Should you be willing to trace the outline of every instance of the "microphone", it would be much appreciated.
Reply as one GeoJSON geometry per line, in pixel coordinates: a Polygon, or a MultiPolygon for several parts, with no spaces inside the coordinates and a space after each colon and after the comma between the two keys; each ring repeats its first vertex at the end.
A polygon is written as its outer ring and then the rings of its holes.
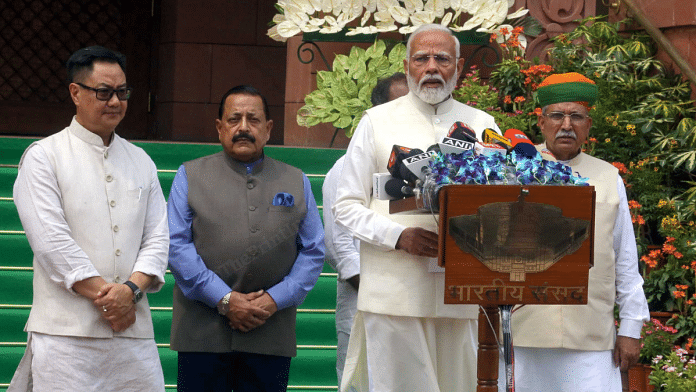
{"type": "Polygon", "coordinates": [[[531,158],[535,157],[538,153],[531,140],[522,132],[516,129],[512,128],[505,131],[505,136],[510,140],[512,147],[512,151],[527,158],[531,158]]]}
{"type": "Polygon", "coordinates": [[[500,145],[492,143],[477,143],[475,146],[475,150],[477,155],[486,155],[499,154],[506,155],[508,151],[500,145]]]}
{"type": "Polygon", "coordinates": [[[397,178],[392,178],[385,183],[385,190],[388,195],[393,198],[397,199],[401,199],[415,195],[414,194],[414,189],[407,184],[404,180],[397,178]]]}
{"type": "Polygon", "coordinates": [[[465,124],[461,122],[455,122],[450,129],[447,136],[444,137],[441,142],[438,143],[440,150],[443,154],[458,154],[474,149],[474,145],[477,140],[474,131],[465,124]]]}
{"type": "Polygon", "coordinates": [[[397,145],[393,145],[393,147],[388,161],[387,168],[388,172],[394,177],[399,177],[400,170],[403,165],[403,159],[411,153],[412,149],[405,147],[397,145]]]}
{"type": "Polygon", "coordinates": [[[494,130],[490,128],[486,128],[483,133],[483,142],[486,143],[497,144],[506,149],[506,150],[510,150],[512,147],[510,140],[500,134],[494,130]]]}
{"type": "Polygon", "coordinates": [[[438,145],[437,143],[432,145],[425,151],[428,152],[441,153],[441,149],[439,143],[438,145]]]}
{"type": "Polygon", "coordinates": [[[460,140],[464,140],[469,142],[474,143],[478,141],[475,131],[469,126],[461,121],[456,121],[451,127],[448,133],[447,137],[456,138],[460,140]]]}
{"type": "Polygon", "coordinates": [[[401,178],[411,183],[417,184],[425,180],[425,176],[429,171],[429,162],[432,161],[436,154],[434,151],[426,152],[422,152],[422,150],[417,149],[413,149],[412,152],[417,150],[420,153],[404,158],[403,163],[404,165],[401,170],[401,178]]]}
{"type": "Polygon", "coordinates": [[[506,131],[504,135],[510,142],[513,148],[520,143],[534,144],[522,131],[512,128],[506,131]]]}

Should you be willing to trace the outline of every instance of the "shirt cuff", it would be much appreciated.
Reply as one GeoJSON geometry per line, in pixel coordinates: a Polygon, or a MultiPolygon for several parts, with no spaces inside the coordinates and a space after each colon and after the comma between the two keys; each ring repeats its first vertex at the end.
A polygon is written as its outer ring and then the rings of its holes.
{"type": "Polygon", "coordinates": [[[401,226],[403,225],[399,225],[395,227],[390,229],[385,238],[385,245],[388,246],[393,249],[396,249],[396,245],[402,233],[405,229],[407,227],[401,226]]]}
{"type": "Polygon", "coordinates": [[[73,286],[76,282],[79,282],[93,277],[97,277],[101,276],[97,270],[92,266],[85,266],[80,268],[73,271],[66,275],[64,283],[66,288],[74,295],[80,295],[74,291],[73,286]]]}
{"type": "Polygon", "coordinates": [[[270,288],[266,291],[271,297],[276,304],[278,311],[286,308],[292,306],[292,295],[286,287],[283,287],[279,284],[270,288]]]}
{"type": "Polygon", "coordinates": [[[640,338],[640,334],[643,326],[643,320],[622,319],[620,323],[618,334],[619,336],[623,336],[638,339],[640,338]]]}

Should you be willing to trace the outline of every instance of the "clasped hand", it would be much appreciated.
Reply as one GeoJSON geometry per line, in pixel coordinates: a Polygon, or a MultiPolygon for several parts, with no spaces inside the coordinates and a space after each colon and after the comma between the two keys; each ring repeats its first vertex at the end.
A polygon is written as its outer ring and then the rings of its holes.
{"type": "Polygon", "coordinates": [[[100,288],[96,299],[92,302],[105,320],[109,323],[111,328],[116,332],[122,332],[132,325],[136,321],[135,308],[133,301],[133,292],[129,287],[123,284],[109,283],[100,288]]]}
{"type": "Polygon", "coordinates": [[[269,317],[277,310],[277,306],[269,294],[261,290],[254,292],[245,294],[243,293],[232,291],[229,302],[229,310],[226,316],[229,320],[229,324],[231,328],[243,332],[247,332],[256,328],[264,324],[269,317]]]}

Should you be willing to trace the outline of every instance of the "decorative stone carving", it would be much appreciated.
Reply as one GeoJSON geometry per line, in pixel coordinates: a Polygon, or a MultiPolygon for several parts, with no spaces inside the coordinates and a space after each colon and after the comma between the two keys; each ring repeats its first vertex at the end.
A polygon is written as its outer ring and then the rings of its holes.
{"type": "Polygon", "coordinates": [[[597,14],[597,4],[602,0],[516,0],[514,5],[515,9],[522,7],[528,8],[530,15],[539,21],[544,29],[541,34],[529,42],[526,51],[526,59],[532,59],[537,56],[544,62],[546,59],[546,50],[553,45],[550,39],[555,37],[562,33],[572,31],[578,24],[573,21],[597,14]]]}

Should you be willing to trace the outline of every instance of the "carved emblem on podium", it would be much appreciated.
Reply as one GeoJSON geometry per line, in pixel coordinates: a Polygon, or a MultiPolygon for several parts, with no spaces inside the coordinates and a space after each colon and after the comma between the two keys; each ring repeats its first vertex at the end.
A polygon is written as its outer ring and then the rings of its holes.
{"type": "Polygon", "coordinates": [[[471,254],[491,270],[496,272],[509,273],[510,282],[525,282],[527,273],[543,272],[565,256],[577,251],[590,234],[590,221],[582,219],[563,217],[561,208],[546,204],[525,202],[523,196],[518,201],[491,203],[479,206],[477,214],[451,217],[449,221],[449,233],[462,251],[471,254]]]}

